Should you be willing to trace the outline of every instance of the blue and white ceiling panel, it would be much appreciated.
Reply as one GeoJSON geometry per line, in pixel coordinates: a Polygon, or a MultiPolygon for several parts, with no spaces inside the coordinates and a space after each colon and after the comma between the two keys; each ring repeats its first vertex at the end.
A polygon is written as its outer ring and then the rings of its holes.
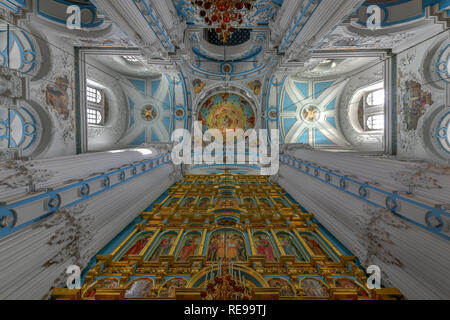
{"type": "Polygon", "coordinates": [[[348,146],[348,143],[340,131],[337,119],[337,111],[339,96],[346,84],[346,81],[334,80],[321,81],[305,80],[298,80],[287,77],[284,81],[281,95],[279,113],[279,123],[282,140],[286,143],[301,143],[308,144],[315,147],[344,146],[348,146]]]}
{"type": "Polygon", "coordinates": [[[173,130],[180,128],[186,128],[187,122],[185,97],[186,93],[183,79],[181,75],[178,78],[172,79],[164,75],[160,79],[138,78],[134,78],[128,77],[124,82],[123,89],[127,97],[129,109],[129,127],[124,137],[120,143],[128,145],[139,145],[152,142],[166,142],[170,140],[173,130]]]}

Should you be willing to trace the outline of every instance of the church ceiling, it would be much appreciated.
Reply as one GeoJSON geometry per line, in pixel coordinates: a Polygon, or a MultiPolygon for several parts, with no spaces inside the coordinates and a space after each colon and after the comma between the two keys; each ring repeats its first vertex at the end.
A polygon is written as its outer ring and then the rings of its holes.
{"type": "Polygon", "coordinates": [[[340,132],[336,112],[338,105],[340,92],[345,85],[345,82],[334,80],[321,81],[305,80],[296,80],[289,77],[284,80],[284,85],[280,100],[279,123],[283,139],[285,143],[298,143],[309,144],[313,146],[347,146],[348,144],[340,132]]]}

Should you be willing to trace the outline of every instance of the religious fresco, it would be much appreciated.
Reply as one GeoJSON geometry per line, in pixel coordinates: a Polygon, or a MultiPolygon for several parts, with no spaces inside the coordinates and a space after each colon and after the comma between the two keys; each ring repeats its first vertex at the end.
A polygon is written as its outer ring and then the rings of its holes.
{"type": "Polygon", "coordinates": [[[201,239],[201,234],[198,232],[192,232],[194,233],[190,233],[184,237],[182,244],[182,246],[178,254],[177,260],[180,261],[186,261],[192,256],[196,255],[197,250],[201,239]]]}
{"type": "Polygon", "coordinates": [[[121,256],[120,261],[128,261],[128,256],[131,255],[135,255],[139,254],[148,242],[152,238],[153,234],[153,232],[147,232],[143,234],[138,236],[138,237],[135,241],[134,245],[133,245],[121,256]]]}
{"type": "Polygon", "coordinates": [[[358,295],[362,297],[368,297],[368,295],[366,291],[358,284],[353,280],[348,278],[339,278],[335,280],[335,284],[337,288],[354,288],[358,289],[358,295]]]}
{"type": "Polygon", "coordinates": [[[403,119],[406,124],[406,129],[409,131],[416,130],[418,126],[419,119],[422,117],[426,110],[426,106],[430,106],[435,102],[433,102],[431,93],[423,91],[421,84],[411,80],[406,82],[406,91],[403,97],[403,107],[404,117],[403,119]]]}
{"type": "Polygon", "coordinates": [[[224,135],[227,129],[242,129],[245,131],[255,127],[255,115],[250,103],[241,96],[231,93],[221,93],[208,98],[202,105],[199,112],[198,120],[202,122],[202,127],[203,133],[209,129],[219,129],[224,135]]]}
{"type": "Polygon", "coordinates": [[[301,281],[301,286],[305,295],[305,296],[314,297],[327,297],[329,296],[328,291],[326,287],[320,280],[311,278],[306,278],[301,281]]]}
{"type": "Polygon", "coordinates": [[[216,206],[223,207],[232,207],[239,206],[238,200],[234,198],[221,198],[216,201],[216,206]]]}
{"type": "Polygon", "coordinates": [[[200,199],[200,200],[198,204],[198,208],[203,209],[209,208],[208,207],[210,203],[210,199],[208,198],[204,198],[200,199]]]}
{"type": "Polygon", "coordinates": [[[164,207],[175,207],[177,204],[179,200],[179,198],[170,198],[164,203],[164,207]]]}
{"type": "Polygon", "coordinates": [[[154,283],[153,279],[147,278],[145,279],[140,279],[133,281],[132,285],[129,287],[125,293],[125,298],[144,298],[152,296],[152,288],[154,287],[154,283]]]}
{"type": "Polygon", "coordinates": [[[277,261],[277,257],[272,242],[268,235],[262,232],[256,232],[253,236],[254,241],[257,253],[257,255],[264,256],[266,261],[269,262],[275,262],[277,261]]]}
{"type": "Polygon", "coordinates": [[[283,297],[294,297],[295,293],[291,285],[287,280],[280,278],[272,278],[268,280],[268,283],[271,288],[272,287],[276,288],[280,288],[280,296],[283,297]]]}
{"type": "Polygon", "coordinates": [[[168,255],[173,244],[178,234],[171,232],[164,234],[161,238],[158,245],[149,260],[152,261],[158,261],[160,256],[163,255],[168,255]]]}
{"type": "Polygon", "coordinates": [[[194,91],[197,95],[198,94],[202,91],[206,84],[206,83],[202,81],[199,79],[195,79],[192,84],[193,84],[194,91]]]}
{"type": "Polygon", "coordinates": [[[234,226],[236,225],[236,221],[232,219],[228,219],[224,218],[226,219],[221,219],[217,221],[217,224],[221,226],[227,226],[229,227],[234,226]]]}
{"type": "Polygon", "coordinates": [[[181,208],[187,208],[189,207],[194,203],[195,199],[193,198],[186,198],[182,201],[181,205],[181,208]]]}
{"type": "Polygon", "coordinates": [[[68,89],[70,85],[69,81],[66,75],[61,77],[57,77],[55,81],[55,85],[50,84],[46,86],[45,94],[46,98],[46,103],[57,111],[58,114],[62,115],[63,120],[68,120],[70,116],[69,103],[70,99],[68,89]]]}
{"type": "Polygon", "coordinates": [[[257,206],[257,204],[255,200],[251,198],[245,198],[244,200],[244,204],[250,207],[251,208],[256,208],[257,206]]]}
{"type": "Polygon", "coordinates": [[[322,245],[320,244],[314,236],[308,233],[301,233],[301,235],[305,240],[308,245],[314,253],[316,255],[324,256],[328,261],[333,261],[333,260],[327,251],[323,249],[322,245]]]}
{"type": "Polygon", "coordinates": [[[97,263],[86,272],[84,284],[79,291],[56,291],[54,298],[97,299],[98,289],[103,288],[98,299],[178,299],[190,300],[194,297],[228,300],[239,300],[244,296],[248,299],[332,299],[345,297],[357,299],[401,298],[401,294],[392,289],[372,291],[366,287],[367,277],[361,270],[355,258],[348,256],[344,262],[336,248],[332,247],[321,232],[315,232],[315,223],[312,214],[308,213],[267,176],[234,174],[227,171],[216,176],[206,175],[186,175],[183,180],[171,187],[166,198],[141,214],[141,220],[136,225],[131,236],[126,238],[114,249],[96,256],[97,263]],[[228,298],[223,299],[213,292],[229,292],[228,298]],[[324,256],[324,259],[308,259],[311,252],[313,256],[324,256]],[[225,291],[221,291],[222,284],[229,284],[225,291]],[[181,209],[175,209],[181,198],[181,209]],[[277,187],[277,195],[272,194],[277,187]],[[285,207],[288,202],[294,205],[285,207]],[[354,287],[359,290],[347,290],[354,287]]]}
{"type": "Polygon", "coordinates": [[[258,199],[261,206],[266,209],[271,209],[273,207],[272,203],[269,199],[265,198],[260,198],[258,199]]]}
{"type": "Polygon", "coordinates": [[[183,278],[172,278],[165,282],[161,289],[159,293],[159,297],[164,298],[175,298],[176,294],[176,289],[179,288],[185,288],[187,284],[187,280],[183,278]]]}
{"type": "Polygon", "coordinates": [[[226,258],[232,261],[239,261],[243,262],[247,260],[247,253],[244,239],[240,232],[232,230],[226,230],[222,231],[219,231],[213,234],[209,242],[207,253],[207,261],[219,261],[226,258]]]}
{"type": "Polygon", "coordinates": [[[277,198],[274,199],[274,200],[276,203],[277,204],[284,208],[286,208],[290,207],[289,203],[283,199],[277,198]]]}
{"type": "Polygon", "coordinates": [[[84,297],[86,298],[90,298],[94,296],[96,294],[96,290],[99,289],[114,289],[118,287],[119,283],[117,279],[115,278],[104,278],[99,280],[93,285],[84,293],[84,297]]]}
{"type": "Polygon", "coordinates": [[[278,232],[277,236],[286,255],[290,255],[295,256],[298,261],[305,261],[305,259],[302,254],[300,249],[298,247],[294,240],[293,241],[292,235],[282,232],[278,232]]]}
{"type": "Polygon", "coordinates": [[[254,81],[248,83],[248,84],[250,88],[253,92],[255,95],[259,95],[261,92],[261,90],[262,84],[260,80],[256,80],[254,81]]]}

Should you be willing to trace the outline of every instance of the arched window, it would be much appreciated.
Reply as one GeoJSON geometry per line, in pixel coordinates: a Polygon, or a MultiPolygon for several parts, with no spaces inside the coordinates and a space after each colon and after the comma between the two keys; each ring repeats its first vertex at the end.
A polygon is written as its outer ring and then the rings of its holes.
{"type": "Polygon", "coordinates": [[[384,89],[377,89],[371,91],[365,92],[360,101],[358,115],[359,113],[360,125],[363,127],[364,131],[380,131],[384,129],[384,125],[385,95],[384,89]]]}
{"type": "Polygon", "coordinates": [[[367,107],[371,107],[384,106],[384,90],[382,89],[374,91],[373,91],[368,94],[366,98],[367,107]]]}
{"type": "Polygon", "coordinates": [[[140,61],[140,60],[137,56],[125,55],[127,56],[123,56],[121,57],[127,61],[127,62],[132,63],[139,63],[140,61]]]}
{"type": "Polygon", "coordinates": [[[87,110],[87,120],[89,125],[101,125],[102,123],[103,118],[101,112],[95,109],[89,108],[87,110]]]}
{"type": "Polygon", "coordinates": [[[369,115],[371,116],[367,117],[366,124],[367,129],[372,130],[382,130],[384,127],[384,115],[379,115],[381,114],[377,115],[369,115]]]}
{"type": "Polygon", "coordinates": [[[104,125],[105,121],[104,93],[100,90],[91,86],[87,86],[86,89],[87,111],[87,124],[90,126],[100,126],[104,125]]]}
{"type": "Polygon", "coordinates": [[[98,104],[102,103],[102,94],[99,89],[93,88],[88,86],[86,89],[86,97],[88,102],[98,104]]]}

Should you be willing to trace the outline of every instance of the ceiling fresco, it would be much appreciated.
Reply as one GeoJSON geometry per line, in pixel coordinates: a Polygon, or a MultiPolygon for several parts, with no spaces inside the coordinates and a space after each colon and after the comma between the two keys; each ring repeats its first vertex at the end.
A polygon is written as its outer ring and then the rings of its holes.
{"type": "Polygon", "coordinates": [[[249,102],[241,96],[231,93],[220,93],[209,98],[203,103],[199,113],[198,120],[202,122],[202,128],[203,132],[209,129],[219,129],[224,135],[227,129],[242,129],[245,131],[255,127],[255,114],[249,102]]]}

